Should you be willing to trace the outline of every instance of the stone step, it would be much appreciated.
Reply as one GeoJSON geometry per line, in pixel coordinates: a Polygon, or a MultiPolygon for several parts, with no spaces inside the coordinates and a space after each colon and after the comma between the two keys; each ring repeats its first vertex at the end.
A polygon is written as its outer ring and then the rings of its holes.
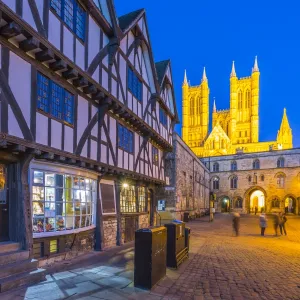
{"type": "Polygon", "coordinates": [[[0,254],[0,269],[2,265],[5,265],[17,262],[23,261],[29,259],[29,251],[23,250],[19,251],[14,251],[0,254]]]}
{"type": "Polygon", "coordinates": [[[20,248],[20,247],[19,243],[12,242],[8,241],[9,242],[0,242],[0,254],[3,253],[5,253],[19,250],[20,248]]]}
{"type": "Polygon", "coordinates": [[[30,272],[37,269],[38,265],[38,261],[34,259],[27,259],[27,260],[15,262],[10,264],[8,264],[1,266],[0,271],[0,279],[22,273],[26,272],[30,272]]]}
{"type": "MultiPolygon", "coordinates": [[[[44,280],[46,275],[45,269],[38,269],[31,272],[26,272],[22,273],[12,276],[4,278],[0,280],[0,293],[23,286],[26,286],[34,284],[44,280]]],[[[1,295],[0,298],[1,300],[1,295]]]]}

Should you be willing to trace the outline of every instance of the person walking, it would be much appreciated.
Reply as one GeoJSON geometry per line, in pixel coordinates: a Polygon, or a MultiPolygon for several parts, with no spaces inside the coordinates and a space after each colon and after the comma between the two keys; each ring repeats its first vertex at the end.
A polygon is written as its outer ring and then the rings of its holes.
{"type": "Polygon", "coordinates": [[[280,221],[279,216],[279,215],[275,213],[274,216],[273,223],[275,234],[275,236],[278,236],[278,229],[280,221]]]}
{"type": "Polygon", "coordinates": [[[286,231],[285,224],[287,220],[287,219],[284,213],[280,213],[279,218],[280,219],[279,224],[281,236],[283,233],[283,231],[285,235],[287,235],[286,231]]]}
{"type": "Polygon", "coordinates": [[[260,216],[259,223],[260,221],[261,232],[261,236],[264,236],[265,230],[267,226],[267,219],[265,214],[263,212],[260,216]]]}
{"type": "Polygon", "coordinates": [[[257,214],[258,210],[257,206],[255,206],[255,216],[257,214]]]}
{"type": "Polygon", "coordinates": [[[238,213],[234,213],[233,216],[233,221],[232,219],[233,224],[232,222],[234,233],[235,231],[236,236],[239,236],[240,219],[240,214],[238,213]]]}

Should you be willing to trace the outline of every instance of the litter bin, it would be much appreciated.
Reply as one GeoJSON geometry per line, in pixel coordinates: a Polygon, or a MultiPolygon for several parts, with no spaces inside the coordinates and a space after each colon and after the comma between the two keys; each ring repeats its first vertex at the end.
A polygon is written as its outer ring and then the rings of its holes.
{"type": "Polygon", "coordinates": [[[189,252],[190,239],[190,235],[191,229],[189,227],[185,227],[185,247],[189,248],[188,249],[189,252]]]}
{"type": "Polygon", "coordinates": [[[137,230],[135,233],[135,246],[134,269],[134,286],[142,288],[150,289],[161,279],[166,275],[166,257],[167,229],[164,227],[154,227],[137,230]]]}
{"type": "Polygon", "coordinates": [[[167,267],[173,268],[177,268],[188,256],[188,249],[185,244],[185,223],[173,222],[174,223],[164,224],[167,229],[167,267]]]}
{"type": "Polygon", "coordinates": [[[183,221],[187,223],[188,221],[189,223],[189,212],[184,212],[184,216],[183,221]]]}

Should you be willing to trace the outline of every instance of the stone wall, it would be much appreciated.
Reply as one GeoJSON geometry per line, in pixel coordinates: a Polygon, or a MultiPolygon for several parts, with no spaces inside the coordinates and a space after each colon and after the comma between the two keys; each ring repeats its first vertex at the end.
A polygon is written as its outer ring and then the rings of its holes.
{"type": "Polygon", "coordinates": [[[172,217],[181,218],[183,214],[183,212],[188,211],[192,214],[202,211],[209,207],[209,172],[203,163],[199,159],[183,141],[176,133],[173,136],[173,145],[174,149],[173,152],[168,154],[166,158],[166,174],[170,179],[170,185],[165,188],[161,188],[157,190],[157,200],[166,200],[166,210],[172,213],[172,217]]]}
{"type": "Polygon", "coordinates": [[[35,238],[33,242],[34,256],[37,259],[39,259],[39,265],[40,267],[53,264],[53,263],[68,259],[71,259],[77,256],[85,254],[90,251],[94,251],[95,235],[95,231],[94,229],[85,231],[79,233],[75,233],[66,235],[49,237],[45,238],[35,238]],[[57,252],[51,252],[51,241],[57,241],[57,252]]]}
{"type": "Polygon", "coordinates": [[[257,190],[261,191],[264,195],[266,212],[284,211],[286,205],[285,201],[287,197],[293,198],[295,203],[295,213],[300,214],[300,149],[291,149],[293,150],[273,151],[251,154],[246,154],[207,158],[202,159],[211,170],[210,176],[211,180],[210,187],[216,197],[215,207],[217,211],[222,211],[222,202],[225,197],[229,199],[231,206],[231,210],[245,213],[249,213],[250,200],[251,194],[257,190]],[[243,201],[243,208],[239,209],[235,208],[235,201],[240,197],[243,201]],[[230,184],[231,178],[237,176],[237,187],[233,188],[230,184]],[[213,179],[219,179],[219,190],[213,189],[213,179]],[[259,160],[259,169],[253,169],[253,164],[254,160],[259,160]],[[237,164],[237,170],[231,170],[231,165],[234,160],[237,164]],[[216,162],[219,166],[219,171],[214,172],[213,166],[216,162]],[[273,207],[274,200],[279,199],[279,207],[273,207]],[[278,159],[283,159],[283,166],[277,166],[278,159]],[[278,184],[279,176],[283,176],[283,185],[278,184]]]}
{"type": "Polygon", "coordinates": [[[103,223],[103,246],[104,248],[108,248],[116,246],[117,240],[117,218],[114,216],[108,216],[104,218],[103,223]]]}
{"type": "Polygon", "coordinates": [[[142,214],[144,215],[139,215],[139,229],[144,228],[146,228],[150,226],[149,222],[149,218],[148,214],[142,214]]]}

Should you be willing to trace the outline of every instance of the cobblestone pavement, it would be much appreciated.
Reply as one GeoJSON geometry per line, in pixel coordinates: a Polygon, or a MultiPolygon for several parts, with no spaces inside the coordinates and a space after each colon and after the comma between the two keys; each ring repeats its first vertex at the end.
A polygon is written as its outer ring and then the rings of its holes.
{"type": "Polygon", "coordinates": [[[64,264],[58,264],[48,270],[47,281],[31,287],[0,295],[0,300],[21,299],[41,299],[45,300],[64,299],[96,299],[119,300],[127,299],[158,300],[168,300],[191,299],[195,300],[226,299],[285,299],[300,299],[300,217],[288,217],[287,228],[287,236],[274,236],[271,221],[264,237],[259,236],[258,216],[241,216],[241,235],[237,237],[233,236],[231,225],[231,215],[219,214],[211,224],[205,218],[188,223],[191,228],[191,241],[190,258],[176,270],[168,270],[166,277],[162,280],[150,291],[133,288],[133,251],[132,244],[121,247],[102,253],[93,253],[64,264]]]}

